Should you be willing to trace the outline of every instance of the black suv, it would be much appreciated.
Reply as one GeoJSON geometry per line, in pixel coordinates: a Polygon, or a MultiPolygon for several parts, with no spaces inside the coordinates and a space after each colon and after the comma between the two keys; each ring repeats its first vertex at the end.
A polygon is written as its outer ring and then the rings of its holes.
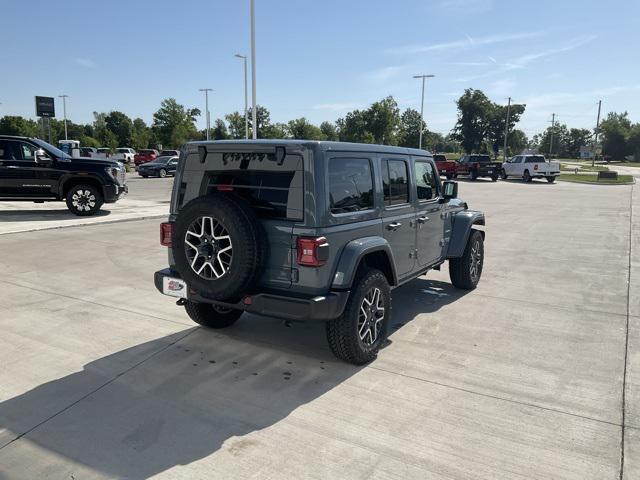
{"type": "Polygon", "coordinates": [[[169,267],[155,273],[155,285],[163,294],[177,297],[195,323],[216,329],[232,325],[245,311],[299,321],[326,321],[329,345],[337,357],[357,365],[374,359],[386,336],[391,316],[391,290],[448,262],[451,281],[457,288],[475,289],[482,273],[484,232],[473,227],[485,224],[483,213],[471,210],[457,197],[457,182],[441,182],[431,155],[423,150],[385,146],[329,142],[260,140],[256,141],[191,142],[182,150],[172,194],[169,221],[161,225],[161,243],[169,247],[169,267]]]}
{"type": "Polygon", "coordinates": [[[73,158],[59,149],[37,138],[0,135],[0,200],[44,202],[65,200],[70,211],[77,215],[86,216],[95,214],[104,203],[112,203],[122,198],[127,192],[125,167],[118,162],[93,158],[73,158]]]}

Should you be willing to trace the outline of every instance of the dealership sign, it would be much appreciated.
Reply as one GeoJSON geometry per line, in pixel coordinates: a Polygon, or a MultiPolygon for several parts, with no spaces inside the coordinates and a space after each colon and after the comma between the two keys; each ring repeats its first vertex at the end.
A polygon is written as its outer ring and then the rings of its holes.
{"type": "Polygon", "coordinates": [[[36,112],[37,117],[55,117],[55,110],[54,97],[35,96],[36,112]]]}

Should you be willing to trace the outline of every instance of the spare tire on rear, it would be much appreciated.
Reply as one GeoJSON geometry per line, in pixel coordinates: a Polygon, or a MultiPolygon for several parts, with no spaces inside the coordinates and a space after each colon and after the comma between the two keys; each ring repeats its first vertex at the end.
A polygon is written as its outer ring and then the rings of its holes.
{"type": "Polygon", "coordinates": [[[248,291],[256,281],[265,255],[266,244],[259,220],[251,207],[241,199],[232,195],[222,194],[214,194],[194,199],[180,210],[176,224],[173,250],[176,268],[189,287],[194,288],[205,296],[219,300],[235,301],[248,291]]]}

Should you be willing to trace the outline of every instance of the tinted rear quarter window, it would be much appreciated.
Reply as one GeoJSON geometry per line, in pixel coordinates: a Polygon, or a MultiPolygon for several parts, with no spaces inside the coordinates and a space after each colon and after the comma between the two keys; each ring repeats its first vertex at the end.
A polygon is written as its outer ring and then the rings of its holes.
{"type": "Polygon", "coordinates": [[[332,158],[329,162],[329,175],[330,205],[331,213],[336,214],[354,212],[373,209],[373,180],[372,176],[371,163],[369,159],[340,158],[332,158]]]}

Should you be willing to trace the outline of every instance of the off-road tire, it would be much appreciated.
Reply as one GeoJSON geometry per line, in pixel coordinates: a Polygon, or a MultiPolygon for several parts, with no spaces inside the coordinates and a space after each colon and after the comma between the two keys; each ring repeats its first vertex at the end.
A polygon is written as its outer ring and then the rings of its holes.
{"type": "Polygon", "coordinates": [[[69,210],[76,215],[81,216],[90,216],[96,214],[100,209],[104,202],[103,195],[93,186],[79,184],[70,188],[66,195],[66,204],[69,210]]]}
{"type": "Polygon", "coordinates": [[[252,208],[242,199],[233,195],[216,193],[212,195],[202,196],[191,201],[181,209],[176,222],[173,252],[176,268],[188,285],[213,299],[229,301],[236,301],[253,286],[259,275],[267,252],[267,243],[261,224],[252,208]],[[202,217],[211,217],[224,226],[229,235],[232,247],[232,257],[227,272],[218,278],[207,279],[200,276],[192,269],[185,250],[185,239],[187,230],[194,221],[202,217]]]}
{"type": "Polygon", "coordinates": [[[475,289],[480,279],[482,271],[484,259],[484,250],[482,233],[478,230],[472,229],[462,257],[449,260],[449,268],[450,278],[453,285],[458,288],[467,290],[471,290],[475,289]],[[480,257],[476,276],[472,275],[472,259],[474,247],[479,250],[480,257]]]}
{"type": "Polygon", "coordinates": [[[525,170],[523,176],[523,181],[526,183],[530,183],[532,180],[532,178],[528,170],[525,170]]]}
{"type": "Polygon", "coordinates": [[[546,177],[546,179],[548,183],[554,183],[555,181],[555,177],[553,176],[550,176],[546,177]]]}
{"type": "Polygon", "coordinates": [[[327,340],[332,351],[336,357],[348,363],[356,365],[363,365],[375,359],[381,346],[386,339],[387,331],[391,316],[391,296],[389,284],[384,274],[376,269],[366,269],[360,272],[352,290],[342,315],[336,319],[327,322],[326,327],[327,340]],[[366,295],[375,288],[379,289],[384,308],[384,316],[380,323],[380,330],[376,339],[371,345],[365,345],[361,339],[358,330],[361,306],[366,295]]]}
{"type": "Polygon", "coordinates": [[[208,328],[219,329],[228,327],[232,325],[239,319],[243,312],[242,310],[228,309],[210,304],[187,301],[184,306],[186,312],[191,319],[198,324],[208,328]]]}

